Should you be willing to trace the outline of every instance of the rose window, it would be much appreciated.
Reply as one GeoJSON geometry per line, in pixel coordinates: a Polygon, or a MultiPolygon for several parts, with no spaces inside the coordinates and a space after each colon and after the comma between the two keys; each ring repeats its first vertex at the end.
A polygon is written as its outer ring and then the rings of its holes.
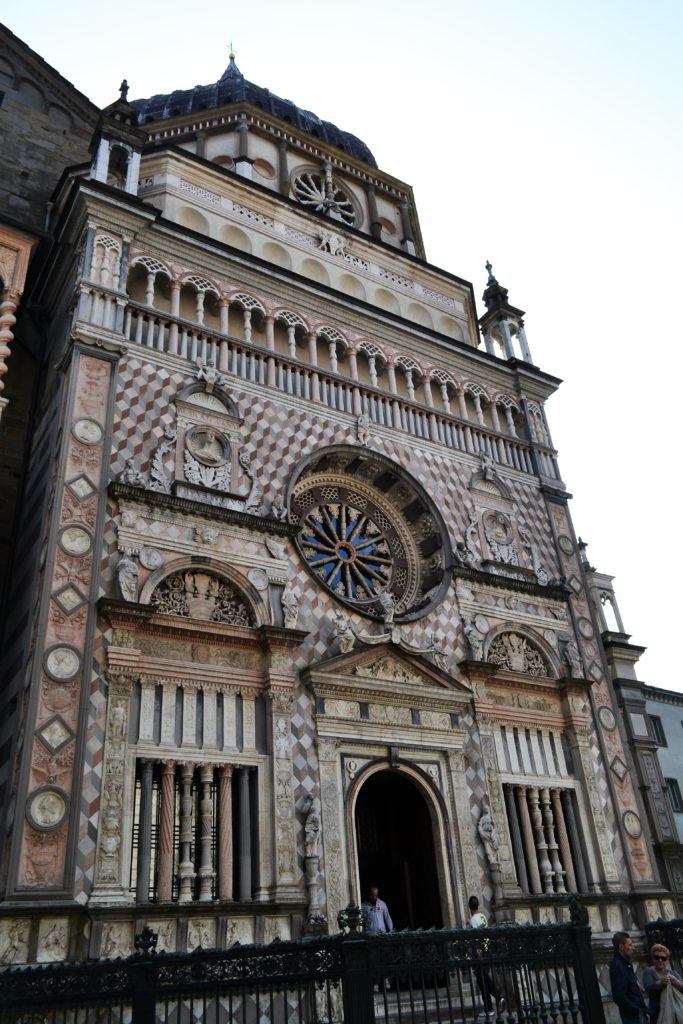
{"type": "Polygon", "coordinates": [[[367,616],[382,620],[386,614],[386,595],[392,595],[396,619],[404,622],[424,615],[442,599],[448,587],[451,554],[447,534],[437,510],[422,489],[395,464],[381,455],[360,453],[357,449],[334,447],[305,461],[290,486],[289,505],[290,521],[300,524],[296,543],[305,565],[316,581],[342,603],[367,616]]]}
{"type": "Polygon", "coordinates": [[[326,179],[323,175],[307,172],[296,177],[294,181],[294,192],[296,197],[301,204],[323,215],[329,216],[347,225],[353,225],[356,219],[356,213],[353,205],[347,194],[330,179],[326,179]]]}
{"type": "Polygon", "coordinates": [[[334,593],[354,602],[373,601],[391,582],[397,545],[392,539],[390,530],[385,532],[368,514],[347,503],[335,503],[316,507],[306,516],[301,534],[301,544],[308,564],[334,593]]]}

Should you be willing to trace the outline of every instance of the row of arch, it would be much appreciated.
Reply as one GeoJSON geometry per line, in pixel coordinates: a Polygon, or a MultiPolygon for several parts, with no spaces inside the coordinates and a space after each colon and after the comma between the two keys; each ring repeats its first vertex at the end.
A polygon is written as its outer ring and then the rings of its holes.
{"type": "MultiPolygon", "coordinates": [[[[398,398],[418,402],[513,437],[523,436],[523,413],[517,400],[505,393],[492,391],[477,381],[469,380],[407,354],[385,347],[363,336],[352,336],[330,324],[315,323],[299,312],[284,306],[271,306],[260,296],[237,289],[231,290],[211,277],[176,269],[149,252],[132,252],[128,268],[127,291],[133,301],[163,314],[194,323],[207,333],[223,334],[269,350],[282,357],[301,361],[314,368],[348,377],[355,382],[385,391],[398,398]]],[[[95,241],[90,279],[106,287],[119,287],[120,245],[115,239],[100,235],[95,241]]],[[[535,408],[538,427],[536,440],[544,440],[545,430],[542,412],[535,408]]]]}

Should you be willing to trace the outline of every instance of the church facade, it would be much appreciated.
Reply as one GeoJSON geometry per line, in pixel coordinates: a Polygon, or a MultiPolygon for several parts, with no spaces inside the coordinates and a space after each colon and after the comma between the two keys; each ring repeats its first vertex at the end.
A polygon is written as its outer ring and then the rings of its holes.
{"type": "Polygon", "coordinates": [[[101,113],[88,154],[64,171],[49,210],[50,250],[36,263],[29,294],[50,315],[41,322],[43,360],[13,566],[22,591],[9,589],[5,697],[0,925],[0,960],[10,963],[127,955],[142,924],[152,925],[166,951],[267,941],[337,928],[337,914],[377,884],[398,928],[464,925],[469,894],[478,895],[492,920],[522,922],[564,919],[568,894],[579,893],[597,935],[676,913],[677,904],[634,778],[594,584],[574,532],[544,409],[560,382],[534,364],[521,312],[489,269],[480,319],[471,284],[426,262],[411,188],[378,169],[365,143],[245,80],[233,59],[215,85],[129,103],[125,82],[118,100],[101,113]]]}

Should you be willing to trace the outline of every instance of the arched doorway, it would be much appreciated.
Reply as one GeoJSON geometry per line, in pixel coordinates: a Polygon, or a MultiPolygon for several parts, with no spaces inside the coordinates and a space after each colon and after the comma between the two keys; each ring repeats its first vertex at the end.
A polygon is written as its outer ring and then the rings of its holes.
{"type": "Polygon", "coordinates": [[[426,800],[418,785],[403,773],[391,769],[374,773],[363,784],[358,794],[355,813],[356,825],[356,844],[361,895],[365,898],[371,885],[378,885],[382,899],[387,903],[396,929],[440,927],[442,919],[434,844],[434,826],[426,800]]]}

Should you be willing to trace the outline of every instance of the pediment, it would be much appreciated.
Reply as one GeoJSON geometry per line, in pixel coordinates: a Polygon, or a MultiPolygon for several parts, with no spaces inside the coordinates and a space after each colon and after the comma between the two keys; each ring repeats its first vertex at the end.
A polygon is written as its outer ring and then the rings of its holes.
{"type": "Polygon", "coordinates": [[[468,686],[445,671],[438,668],[425,657],[405,653],[393,641],[370,648],[362,648],[318,662],[308,667],[306,674],[315,690],[334,684],[345,686],[350,689],[379,690],[385,692],[401,692],[423,693],[430,690],[439,692],[442,696],[459,694],[470,696],[472,691],[468,686]]]}

